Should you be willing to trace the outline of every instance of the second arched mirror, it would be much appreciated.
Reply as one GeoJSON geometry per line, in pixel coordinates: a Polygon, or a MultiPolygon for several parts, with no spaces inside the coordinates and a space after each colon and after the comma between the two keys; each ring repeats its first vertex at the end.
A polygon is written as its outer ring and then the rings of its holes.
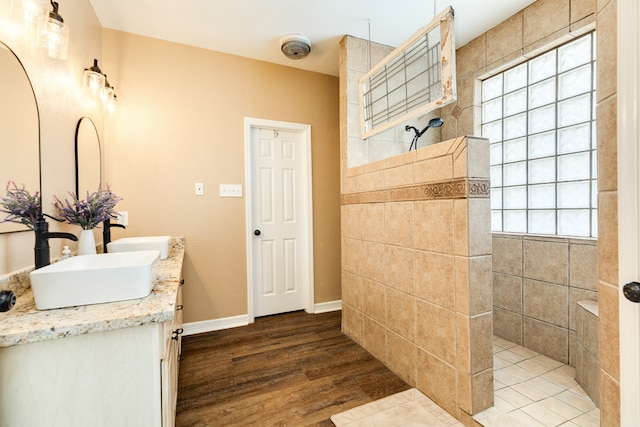
{"type": "Polygon", "coordinates": [[[101,182],[101,150],[98,132],[93,121],[89,117],[84,117],[79,120],[76,128],[75,143],[76,167],[76,193],[80,199],[85,197],[87,192],[92,193],[96,191],[101,182]]]}

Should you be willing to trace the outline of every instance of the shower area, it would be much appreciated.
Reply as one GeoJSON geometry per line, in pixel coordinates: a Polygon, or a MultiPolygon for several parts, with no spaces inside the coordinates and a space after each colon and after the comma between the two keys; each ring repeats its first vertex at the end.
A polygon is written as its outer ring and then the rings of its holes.
{"type": "Polygon", "coordinates": [[[341,41],[341,172],[343,331],[408,382],[467,425],[472,425],[473,415],[505,405],[500,389],[511,388],[517,380],[506,375],[528,366],[530,372],[539,362],[570,377],[562,378],[572,390],[592,406],[600,404],[601,371],[598,338],[599,243],[596,238],[557,237],[506,231],[491,232],[493,196],[489,197],[490,139],[467,137],[462,135],[483,135],[480,117],[481,80],[491,76],[486,70],[510,68],[526,52],[544,53],[542,44],[533,42],[556,35],[560,28],[573,28],[572,38],[584,35],[595,29],[595,12],[591,7],[563,9],[565,2],[537,2],[457,51],[458,102],[408,124],[423,129],[435,115],[445,120],[443,125],[426,133],[417,151],[408,151],[412,135],[404,132],[404,124],[364,142],[359,136],[357,80],[368,70],[368,56],[374,65],[393,49],[348,36],[341,41]],[[538,16],[557,17],[561,11],[567,22],[540,25],[538,16]],[[508,367],[526,361],[521,367],[508,367]]]}

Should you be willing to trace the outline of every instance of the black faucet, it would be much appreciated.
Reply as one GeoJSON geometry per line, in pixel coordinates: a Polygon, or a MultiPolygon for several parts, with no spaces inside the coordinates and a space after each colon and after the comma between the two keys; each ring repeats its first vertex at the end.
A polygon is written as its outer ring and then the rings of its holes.
{"type": "Polygon", "coordinates": [[[34,249],[35,257],[35,270],[50,264],[50,252],[49,239],[54,238],[63,238],[77,241],[78,239],[74,234],[61,232],[48,232],[48,224],[41,213],[39,215],[34,224],[35,238],[35,245],[34,249]]]}
{"type": "Polygon", "coordinates": [[[126,227],[124,225],[120,224],[111,224],[110,219],[106,219],[103,223],[103,252],[106,253],[108,252],[107,248],[107,244],[111,242],[111,229],[112,227],[116,227],[125,229],[126,227]]]}

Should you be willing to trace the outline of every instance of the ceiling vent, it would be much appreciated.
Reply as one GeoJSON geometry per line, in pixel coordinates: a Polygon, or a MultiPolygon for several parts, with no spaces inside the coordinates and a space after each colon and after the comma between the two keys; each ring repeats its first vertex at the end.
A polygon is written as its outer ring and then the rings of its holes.
{"type": "Polygon", "coordinates": [[[287,58],[296,60],[304,58],[310,53],[311,47],[310,40],[306,37],[302,35],[298,34],[292,34],[284,37],[280,40],[281,50],[287,58]]]}

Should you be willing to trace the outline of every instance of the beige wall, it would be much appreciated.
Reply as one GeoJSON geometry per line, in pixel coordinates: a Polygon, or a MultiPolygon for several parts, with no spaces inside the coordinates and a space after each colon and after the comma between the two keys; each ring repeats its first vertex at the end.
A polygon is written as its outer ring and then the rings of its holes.
{"type": "MultiPolygon", "coordinates": [[[[39,50],[30,48],[24,32],[18,32],[16,37],[12,37],[7,29],[7,18],[0,13],[0,40],[14,50],[22,62],[33,85],[39,109],[40,119],[42,186],[43,208],[46,213],[52,213],[53,195],[65,196],[67,191],[75,191],[74,133],[77,121],[83,116],[91,116],[102,135],[103,122],[101,110],[87,105],[82,90],[82,74],[84,69],[92,63],[93,58],[101,59],[102,45],[101,26],[88,0],[77,0],[70,4],[61,4],[60,12],[70,30],[69,57],[66,61],[50,59],[39,50]]],[[[34,243],[33,231],[0,234],[0,275],[33,265],[34,261],[33,249],[34,243]]],[[[52,258],[59,256],[63,244],[71,243],[53,238],[50,242],[52,258]]],[[[77,232],[78,227],[62,226],[50,221],[50,230],[77,232]]],[[[6,183],[0,183],[3,196],[6,183]]]]}
{"type": "Polygon", "coordinates": [[[104,29],[105,65],[118,96],[118,110],[114,117],[106,119],[107,180],[117,194],[125,198],[117,208],[129,212],[129,227],[126,231],[114,230],[113,237],[164,234],[185,236],[187,249],[184,266],[185,288],[185,322],[203,321],[247,314],[245,198],[218,198],[218,184],[244,184],[244,117],[310,124],[312,131],[312,147],[315,280],[315,303],[340,300],[340,255],[338,78],[115,31],[104,29]],[[194,196],[194,182],[204,182],[205,196],[194,196]]]}

